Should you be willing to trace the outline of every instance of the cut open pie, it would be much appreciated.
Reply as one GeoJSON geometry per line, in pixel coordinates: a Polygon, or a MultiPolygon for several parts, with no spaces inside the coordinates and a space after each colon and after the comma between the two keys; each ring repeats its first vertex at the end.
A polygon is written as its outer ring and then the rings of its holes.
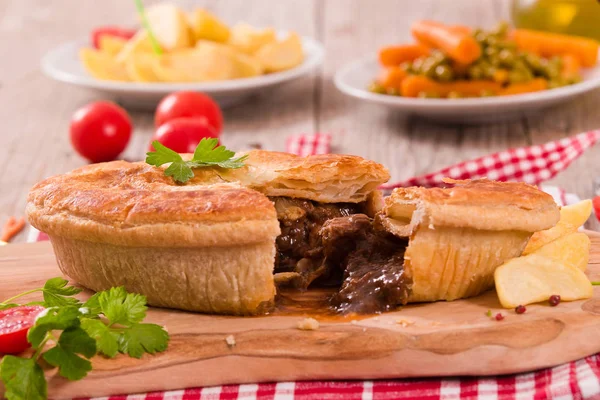
{"type": "Polygon", "coordinates": [[[97,291],[123,285],[130,291],[146,295],[150,305],[211,313],[246,315],[264,313],[272,307],[278,284],[304,289],[310,286],[334,286],[338,288],[330,302],[340,312],[375,312],[391,310],[410,301],[450,300],[475,295],[491,287],[494,268],[509,258],[519,255],[533,231],[551,228],[558,220],[559,212],[551,197],[528,185],[485,181],[453,182],[457,187],[447,189],[399,188],[384,203],[377,187],[389,179],[388,171],[379,164],[355,156],[331,155],[300,157],[284,153],[251,150],[242,169],[195,168],[194,177],[185,184],[176,184],[163,170],[143,163],[115,162],[92,165],[41,181],[31,189],[26,210],[31,224],[50,235],[60,270],[84,286],[97,291]]]}

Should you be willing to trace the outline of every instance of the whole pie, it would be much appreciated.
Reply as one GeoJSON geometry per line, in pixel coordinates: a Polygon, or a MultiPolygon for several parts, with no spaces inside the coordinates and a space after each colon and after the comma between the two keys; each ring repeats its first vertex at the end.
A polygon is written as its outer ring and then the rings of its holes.
{"type": "Polygon", "coordinates": [[[445,189],[408,188],[395,190],[384,202],[377,187],[390,178],[383,165],[355,156],[327,155],[300,157],[289,154],[256,150],[247,153],[244,167],[237,169],[210,167],[194,169],[194,177],[184,184],[178,184],[159,167],[122,161],[91,165],[44,180],[31,189],[26,210],[31,224],[49,235],[61,271],[82,285],[98,292],[118,285],[146,296],[150,305],[211,313],[246,315],[265,313],[273,307],[277,287],[291,286],[302,290],[318,286],[337,287],[330,306],[340,312],[368,313],[386,311],[411,301],[451,300],[476,295],[492,286],[494,269],[505,261],[520,254],[533,232],[549,228],[558,221],[560,211],[550,196],[529,185],[486,181],[448,181],[456,186],[445,189]]]}

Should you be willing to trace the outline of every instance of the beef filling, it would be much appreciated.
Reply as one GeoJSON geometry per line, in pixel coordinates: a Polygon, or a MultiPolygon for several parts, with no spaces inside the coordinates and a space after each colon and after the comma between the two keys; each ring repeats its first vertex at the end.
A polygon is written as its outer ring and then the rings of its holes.
{"type": "Polygon", "coordinates": [[[323,249],[321,241],[320,231],[324,223],[330,219],[352,215],[362,211],[362,205],[350,203],[338,203],[334,204],[320,203],[307,200],[282,197],[272,197],[277,213],[277,217],[280,222],[281,234],[276,241],[277,250],[276,254],[275,273],[290,278],[295,287],[306,288],[314,281],[319,278],[325,285],[336,273],[323,263],[323,249]]]}
{"type": "Polygon", "coordinates": [[[332,299],[332,305],[340,312],[368,313],[386,311],[406,302],[409,294],[412,281],[404,270],[404,251],[408,242],[387,233],[369,217],[361,213],[363,205],[348,203],[326,204],[305,200],[282,197],[273,197],[282,233],[276,240],[275,278],[279,285],[283,283],[305,289],[312,283],[323,285],[342,285],[339,291],[332,299]]]}
{"type": "Polygon", "coordinates": [[[343,281],[340,290],[332,299],[333,306],[342,313],[354,312],[359,313],[368,313],[388,311],[401,304],[406,304],[413,281],[404,269],[404,252],[408,244],[408,240],[395,237],[379,228],[377,224],[373,224],[371,219],[361,213],[347,217],[338,218],[327,221],[322,228],[323,244],[327,260],[331,253],[344,271],[343,281]]]}

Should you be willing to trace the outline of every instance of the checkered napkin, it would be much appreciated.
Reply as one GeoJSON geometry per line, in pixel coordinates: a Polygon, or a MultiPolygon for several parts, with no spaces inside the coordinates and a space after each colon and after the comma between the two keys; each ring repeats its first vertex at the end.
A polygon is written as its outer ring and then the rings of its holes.
{"type": "MultiPolygon", "coordinates": [[[[524,374],[479,378],[412,379],[366,381],[320,381],[265,383],[209,387],[131,395],[112,396],[101,400],[279,400],[359,399],[364,400],[389,399],[466,400],[509,399],[531,400],[544,399],[600,399],[600,353],[580,360],[552,368],[524,374]]],[[[443,177],[462,179],[486,177],[497,180],[519,180],[538,185],[553,196],[558,204],[564,205],[578,201],[577,196],[570,194],[559,188],[540,184],[564,169],[588,148],[600,140],[600,129],[537,146],[513,149],[457,164],[439,171],[384,186],[384,190],[389,191],[397,187],[418,185],[423,186],[441,186],[443,177]]],[[[330,152],[331,137],[326,134],[290,136],[287,142],[287,152],[302,155],[325,154],[330,152]]],[[[29,237],[31,241],[48,240],[45,234],[32,230],[29,237]]]]}

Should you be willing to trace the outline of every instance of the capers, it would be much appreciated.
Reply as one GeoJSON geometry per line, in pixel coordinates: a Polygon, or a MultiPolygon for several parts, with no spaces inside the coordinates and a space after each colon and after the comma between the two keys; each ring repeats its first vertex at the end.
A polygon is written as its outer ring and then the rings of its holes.
{"type": "Polygon", "coordinates": [[[452,69],[447,65],[438,65],[435,69],[435,78],[440,81],[447,82],[451,81],[453,79],[454,75],[452,69]]]}
{"type": "Polygon", "coordinates": [[[371,92],[381,94],[385,94],[386,92],[385,88],[380,84],[377,82],[373,82],[369,85],[368,90],[371,92]]]}
{"type": "Polygon", "coordinates": [[[421,98],[440,98],[440,97],[439,93],[435,92],[428,92],[422,91],[418,93],[418,97],[421,98]]]}

